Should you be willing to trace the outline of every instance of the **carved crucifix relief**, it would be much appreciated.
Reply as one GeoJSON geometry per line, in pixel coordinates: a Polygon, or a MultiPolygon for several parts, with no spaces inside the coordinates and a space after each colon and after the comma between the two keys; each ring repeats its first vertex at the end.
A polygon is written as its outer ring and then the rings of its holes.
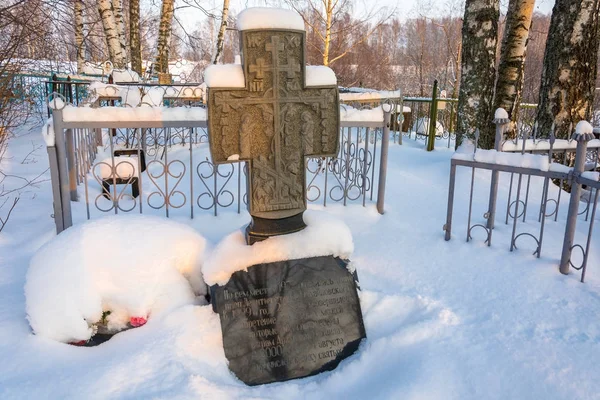
{"type": "Polygon", "coordinates": [[[246,88],[242,89],[210,88],[208,94],[208,116],[211,153],[215,163],[225,163],[231,155],[237,154],[249,163],[249,210],[253,217],[272,219],[286,218],[302,213],[306,208],[305,177],[305,156],[333,156],[337,154],[339,137],[339,108],[337,87],[329,86],[310,88],[305,87],[304,49],[305,33],[300,31],[270,30],[241,31],[246,88]]]}

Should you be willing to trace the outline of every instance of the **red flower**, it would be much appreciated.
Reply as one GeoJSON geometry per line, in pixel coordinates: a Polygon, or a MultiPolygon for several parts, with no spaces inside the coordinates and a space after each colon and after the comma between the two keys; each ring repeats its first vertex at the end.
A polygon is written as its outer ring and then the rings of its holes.
{"type": "Polygon", "coordinates": [[[144,325],[147,323],[147,319],[143,317],[131,317],[130,320],[130,324],[134,327],[139,327],[144,325]]]}

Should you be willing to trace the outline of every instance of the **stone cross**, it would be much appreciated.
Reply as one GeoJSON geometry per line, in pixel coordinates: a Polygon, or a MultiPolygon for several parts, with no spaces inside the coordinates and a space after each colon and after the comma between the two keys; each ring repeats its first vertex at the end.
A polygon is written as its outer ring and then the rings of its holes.
{"type": "Polygon", "coordinates": [[[211,153],[213,161],[218,164],[238,159],[248,161],[248,205],[253,221],[247,230],[249,243],[274,235],[289,233],[303,229],[302,214],[306,207],[305,170],[305,157],[317,157],[336,156],[339,148],[339,104],[337,86],[305,87],[305,31],[280,30],[255,30],[241,31],[242,60],[246,85],[244,89],[208,88],[208,121],[211,153]]]}

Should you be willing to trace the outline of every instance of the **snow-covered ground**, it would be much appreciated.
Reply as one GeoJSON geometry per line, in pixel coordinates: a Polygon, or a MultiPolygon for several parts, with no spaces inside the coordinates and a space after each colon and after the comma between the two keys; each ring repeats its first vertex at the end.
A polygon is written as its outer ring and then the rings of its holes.
{"type": "MultiPolygon", "coordinates": [[[[336,370],[305,379],[248,388],[229,372],[223,350],[218,317],[209,306],[184,306],[142,327],[124,332],[98,347],[86,348],[71,346],[33,335],[26,319],[24,288],[26,272],[33,253],[54,236],[51,190],[44,143],[38,132],[23,131],[10,144],[2,169],[5,173],[32,179],[41,174],[38,184],[25,190],[5,230],[0,235],[0,399],[190,398],[215,399],[245,398],[314,399],[600,399],[600,318],[600,223],[596,222],[594,243],[585,284],[579,283],[579,274],[560,275],[557,267],[562,240],[566,207],[562,207],[558,222],[547,221],[542,259],[532,257],[533,245],[525,240],[514,253],[508,252],[511,226],[504,225],[501,210],[491,249],[482,243],[483,232],[474,231],[475,242],[465,243],[467,195],[471,170],[459,169],[452,241],[443,241],[451,151],[441,148],[429,154],[423,150],[423,143],[405,139],[403,146],[391,145],[385,216],[377,214],[374,205],[328,206],[324,210],[342,218],[349,226],[355,239],[353,261],[360,277],[367,337],[356,354],[342,362],[336,370]]],[[[248,214],[224,210],[218,218],[206,214],[187,221],[213,245],[249,221],[248,214]]],[[[475,221],[486,210],[489,173],[476,173],[475,221]]],[[[498,211],[505,207],[508,186],[505,180],[501,181],[498,211]]],[[[537,201],[542,181],[532,181],[532,205],[537,201]]],[[[6,182],[15,187],[23,181],[18,177],[6,182]]],[[[111,258],[98,246],[97,257],[111,258]]],[[[583,234],[588,225],[580,223],[578,233],[583,234]]]]}

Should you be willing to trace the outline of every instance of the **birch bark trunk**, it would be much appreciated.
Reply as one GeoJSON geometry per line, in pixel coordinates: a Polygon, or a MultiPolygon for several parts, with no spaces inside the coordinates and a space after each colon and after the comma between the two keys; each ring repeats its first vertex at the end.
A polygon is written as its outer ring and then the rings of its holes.
{"type": "Polygon", "coordinates": [[[227,25],[227,21],[229,9],[230,0],[224,0],[223,5],[222,15],[221,22],[217,39],[216,47],[215,52],[211,60],[212,64],[217,64],[222,56],[224,44],[224,37],[227,25]]]}
{"type": "MultiPolygon", "coordinates": [[[[507,111],[513,123],[509,134],[513,139],[516,135],[515,124],[517,119],[519,104],[521,100],[527,44],[530,30],[535,0],[510,0],[506,18],[506,29],[503,38],[495,92],[494,106],[488,119],[493,121],[495,109],[502,107],[507,111]]],[[[491,126],[491,130],[495,131],[495,127],[491,126]]]]}
{"type": "Polygon", "coordinates": [[[543,135],[549,133],[552,123],[556,123],[555,132],[557,138],[569,138],[575,125],[581,120],[591,118],[597,69],[597,60],[599,41],[599,10],[600,0],[556,0],[553,10],[544,58],[537,118],[539,131],[543,135]]]}
{"type": "MultiPolygon", "coordinates": [[[[492,110],[495,78],[496,72],[495,65],[498,29],[499,7],[499,0],[466,0],[462,37],[461,80],[457,111],[457,135],[456,146],[460,145],[465,138],[472,137],[476,128],[483,129],[486,124],[493,124],[489,117],[492,110]]],[[[493,148],[495,138],[481,135],[479,144],[483,148],[493,148]]]]}
{"type": "Polygon", "coordinates": [[[85,51],[86,51],[84,39],[84,5],[83,0],[75,0],[74,5],[75,27],[75,38],[77,57],[77,73],[82,74],[84,69],[85,61],[85,51]]]}
{"type": "Polygon", "coordinates": [[[141,52],[140,29],[140,0],[130,0],[129,7],[130,21],[129,19],[130,41],[130,46],[131,66],[132,70],[136,72],[142,77],[142,59],[141,52]]]}
{"type": "Polygon", "coordinates": [[[332,4],[332,0],[325,0],[324,3],[326,11],[326,21],[324,42],[323,63],[324,66],[329,66],[329,57],[331,38],[331,30],[333,9],[334,5],[332,4]]]}
{"type": "Polygon", "coordinates": [[[110,60],[115,68],[124,68],[126,64],[126,55],[124,49],[122,48],[112,7],[112,3],[111,0],[98,0],[97,3],[99,13],[101,19],[110,60]]]}
{"type": "Polygon", "coordinates": [[[121,48],[125,55],[125,62],[127,62],[127,40],[126,36],[124,16],[123,11],[122,0],[112,0],[113,10],[114,17],[120,44],[121,48]]]}
{"type": "Polygon", "coordinates": [[[173,17],[174,13],[174,0],[163,0],[162,4],[157,46],[156,71],[160,73],[168,73],[169,48],[173,17]]]}

